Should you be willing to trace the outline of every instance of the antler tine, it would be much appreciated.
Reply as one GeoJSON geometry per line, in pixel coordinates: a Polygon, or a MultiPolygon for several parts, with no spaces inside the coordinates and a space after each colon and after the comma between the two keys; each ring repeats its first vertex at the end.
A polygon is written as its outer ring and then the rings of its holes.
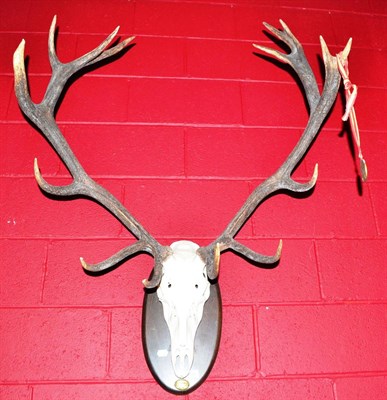
{"type": "Polygon", "coordinates": [[[14,54],[15,92],[21,109],[32,122],[38,127],[54,148],[72,175],[73,181],[70,185],[58,186],[49,184],[42,176],[39,170],[37,158],[34,162],[34,172],[38,184],[45,192],[58,196],[86,196],[97,201],[114,215],[138,240],[135,244],[128,246],[106,260],[96,264],[88,264],[81,258],[82,265],[85,269],[97,272],[111,267],[132,254],[143,251],[152,255],[155,260],[155,269],[152,280],[146,282],[146,287],[154,287],[159,284],[161,277],[161,263],[170,251],[169,246],[163,246],[152,237],[145,229],[113,195],[97,183],[86,173],[74,154],[62,134],[55,120],[54,113],[56,104],[69,78],[84,67],[98,62],[119,52],[132,41],[133,37],[128,38],[110,49],[106,49],[118,32],[118,27],[98,46],[93,50],[75,60],[65,64],[60,62],[56,54],[54,41],[56,22],[56,17],[54,17],[50,27],[48,43],[50,64],[52,68],[52,75],[43,99],[38,105],[32,101],[29,93],[24,61],[24,53],[25,43],[23,39],[14,54]]]}
{"type": "Polygon", "coordinates": [[[286,44],[290,48],[291,52],[287,54],[281,52],[264,46],[253,44],[254,47],[272,56],[282,62],[289,64],[297,74],[304,88],[310,110],[313,111],[319,101],[320,95],[317,83],[315,77],[308,61],[304,53],[302,46],[285,22],[280,19],[280,23],[283,28],[283,31],[278,30],[269,24],[264,22],[264,26],[275,36],[286,44]]]}
{"type": "Polygon", "coordinates": [[[305,183],[296,182],[290,175],[304,156],[320,129],[326,116],[331,108],[338,92],[340,80],[336,59],[330,53],[322,37],[320,38],[325,68],[325,81],[323,91],[321,96],[313,73],[304,53],[301,45],[284,22],[280,20],[283,32],[265,23],[265,27],[277,37],[288,45],[291,50],[290,55],[258,45],[253,46],[276,58],[291,65],[300,79],[306,94],[310,109],[310,117],[304,132],[296,145],[285,161],[273,175],[268,178],[254,190],[223,232],[217,239],[208,246],[200,249],[199,253],[207,265],[209,279],[216,279],[219,267],[214,260],[216,245],[223,251],[230,249],[258,263],[269,264],[277,262],[281,256],[282,244],[280,240],[275,256],[266,256],[255,252],[238,242],[234,238],[241,228],[263,200],[272,194],[281,190],[287,190],[293,192],[307,192],[315,185],[318,175],[318,165],[316,164],[313,175],[309,182],[305,183]]]}
{"type": "Polygon", "coordinates": [[[119,26],[98,46],[96,48],[71,62],[64,64],[60,62],[57,56],[55,48],[55,40],[56,16],[54,16],[50,27],[48,40],[49,56],[50,63],[53,71],[53,76],[48,86],[45,98],[46,105],[51,109],[53,109],[63,89],[70,76],[85,67],[93,64],[119,52],[131,42],[134,38],[134,36],[130,37],[113,47],[107,50],[106,49],[116,36],[119,30],[119,26]]]}

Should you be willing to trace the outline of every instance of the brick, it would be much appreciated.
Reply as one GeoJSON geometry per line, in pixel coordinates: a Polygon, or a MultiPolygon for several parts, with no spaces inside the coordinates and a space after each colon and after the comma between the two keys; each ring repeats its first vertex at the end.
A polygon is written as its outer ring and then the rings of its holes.
{"type": "Polygon", "coordinates": [[[0,31],[25,31],[27,24],[29,15],[28,11],[30,7],[31,0],[16,0],[12,5],[12,7],[6,7],[0,10],[0,31]]]}
{"type": "Polygon", "coordinates": [[[5,345],[1,348],[0,371],[3,381],[14,381],[23,382],[31,380],[90,379],[102,378],[105,374],[106,365],[107,331],[108,316],[99,310],[63,309],[36,309],[32,310],[14,309],[1,309],[0,316],[3,328],[0,333],[1,342],[5,345]]]}
{"type": "MultiPolygon", "coordinates": [[[[286,22],[301,44],[318,44],[319,38],[322,34],[327,43],[335,43],[335,38],[330,16],[329,10],[316,10],[288,8],[281,8],[279,17],[277,10],[273,15],[273,7],[240,5],[235,7],[236,33],[236,37],[240,39],[260,40],[266,36],[261,32],[266,30],[261,22],[266,22],[277,28],[280,28],[279,18],[286,22]]],[[[270,36],[266,35],[267,41],[271,42],[270,36]]]]}
{"type": "Polygon", "coordinates": [[[241,124],[240,95],[239,86],[237,82],[183,79],[133,79],[130,86],[129,110],[128,117],[130,121],[149,123],[166,123],[212,124],[241,124]]]}
{"type": "Polygon", "coordinates": [[[335,11],[358,12],[362,12],[367,13],[371,11],[368,2],[364,2],[361,0],[356,0],[352,2],[338,2],[334,0],[330,0],[322,2],[310,2],[307,0],[281,0],[277,2],[283,7],[303,8],[309,11],[314,9],[323,10],[335,11]]]}
{"type": "Polygon", "coordinates": [[[320,270],[322,290],[324,298],[331,300],[382,300],[386,298],[385,259],[383,255],[387,254],[387,244],[379,240],[352,240],[317,241],[317,250],[320,270]]]}
{"type": "MultiPolygon", "coordinates": [[[[246,47],[246,43],[226,40],[205,40],[191,39],[186,41],[187,53],[187,76],[203,78],[215,78],[236,79],[241,78],[241,57],[246,47]]],[[[252,45],[249,48],[251,54],[252,45]]]]}
{"type": "Polygon", "coordinates": [[[31,395],[31,388],[27,386],[12,386],[9,385],[5,386],[0,386],[0,398],[6,400],[29,400],[32,398],[31,395]]]}
{"type": "Polygon", "coordinates": [[[334,400],[331,382],[326,379],[291,379],[277,380],[273,379],[267,380],[262,379],[254,380],[249,380],[211,382],[207,381],[203,385],[190,395],[190,399],[195,400],[197,399],[210,398],[214,400],[221,400],[227,398],[241,398],[247,400],[254,400],[258,398],[263,398],[267,400],[293,400],[306,399],[311,400],[315,399],[328,400],[334,400]]]}
{"type": "Polygon", "coordinates": [[[370,3],[371,8],[374,13],[378,13],[386,15],[387,13],[387,7],[386,3],[382,0],[371,0],[370,3]]]}
{"type": "Polygon", "coordinates": [[[146,255],[138,255],[119,267],[101,275],[88,274],[84,272],[78,259],[82,255],[88,263],[95,263],[104,260],[135,241],[131,240],[103,241],[98,240],[90,241],[80,240],[82,241],[55,241],[49,248],[47,266],[47,272],[45,277],[43,303],[50,305],[107,305],[142,306],[144,292],[142,280],[148,277],[153,267],[153,259],[146,255]]]}
{"type": "Polygon", "coordinates": [[[135,33],[140,35],[181,36],[188,36],[212,38],[232,38],[234,35],[233,12],[233,7],[229,5],[182,3],[175,3],[149,1],[136,3],[135,16],[135,33]]]}
{"type": "Polygon", "coordinates": [[[303,98],[297,85],[295,84],[287,84],[259,82],[251,82],[242,84],[243,117],[246,125],[270,127],[281,127],[304,128],[308,120],[307,110],[304,104],[303,98]]]}
{"type": "Polygon", "coordinates": [[[368,194],[365,188],[365,193],[360,196],[355,182],[334,182],[330,183],[318,181],[315,190],[304,198],[292,198],[291,196],[277,195],[260,205],[252,218],[254,229],[257,235],[268,237],[308,237],[312,236],[328,238],[373,236],[376,232],[373,214],[368,194]]]}
{"type": "Polygon", "coordinates": [[[38,305],[40,302],[42,283],[46,254],[46,244],[42,241],[38,241],[0,240],[0,252],[4,267],[0,269],[0,305],[5,306],[38,305]]]}
{"type": "Polygon", "coordinates": [[[385,391],[387,382],[385,376],[377,376],[373,377],[364,377],[342,378],[336,380],[335,385],[337,396],[337,400],[350,400],[354,399],[361,400],[366,400],[370,398],[377,400],[383,400],[385,397],[385,391]]]}
{"type": "Polygon", "coordinates": [[[385,174],[385,164],[383,161],[383,157],[380,157],[381,154],[385,154],[387,150],[387,142],[385,139],[385,133],[382,132],[378,133],[374,132],[370,133],[364,132],[362,136],[362,148],[363,154],[367,162],[369,173],[369,181],[383,181],[385,174]]]}
{"type": "Polygon", "coordinates": [[[373,206],[375,210],[375,216],[379,234],[385,235],[387,231],[387,223],[385,201],[385,195],[387,188],[386,183],[382,182],[370,184],[370,188],[372,199],[373,206]]]}
{"type": "Polygon", "coordinates": [[[33,169],[34,157],[38,158],[39,163],[44,169],[44,173],[46,177],[57,173],[59,169],[59,159],[55,152],[50,149],[46,141],[41,134],[34,129],[29,124],[25,123],[7,124],[2,125],[0,132],[1,147],[4,155],[0,158],[0,170],[2,175],[11,176],[15,176],[22,175],[32,177],[34,173],[33,169]]]}
{"type": "Polygon", "coordinates": [[[343,13],[332,13],[331,16],[334,34],[336,38],[336,43],[344,46],[349,37],[353,37],[353,44],[359,47],[374,48],[385,48],[385,42],[383,39],[386,34],[386,16],[376,16],[371,14],[367,15],[352,13],[353,14],[343,13]],[[355,26],[361,26],[361,29],[354,29],[355,26]]]}
{"type": "Polygon", "coordinates": [[[103,384],[99,383],[75,384],[67,384],[39,385],[34,387],[34,400],[92,400],[96,399],[113,400],[126,400],[130,398],[140,399],[161,400],[171,399],[171,395],[160,387],[157,383],[140,382],[142,383],[113,383],[103,384]]]}
{"type": "MultiPolygon", "coordinates": [[[[46,197],[39,189],[34,179],[2,179],[0,183],[2,190],[0,194],[0,204],[2,211],[2,218],[4,222],[1,232],[5,237],[23,237],[27,236],[34,237],[83,237],[87,235],[102,237],[111,237],[117,236],[121,229],[119,222],[100,206],[86,199],[79,199],[72,201],[54,201],[46,197]]],[[[108,188],[113,194],[120,198],[121,186],[114,181],[109,183],[102,181],[102,185],[108,188]]],[[[50,184],[69,184],[69,179],[51,179],[50,184]]]]}
{"type": "Polygon", "coordinates": [[[263,307],[259,309],[258,320],[259,340],[262,372],[269,375],[318,374],[366,371],[381,371],[385,366],[384,348],[386,339],[385,326],[385,307],[381,305],[326,305],[324,306],[293,306],[263,307]]]}
{"type": "Polygon", "coordinates": [[[147,366],[143,352],[141,336],[141,307],[137,308],[115,309],[112,313],[111,353],[110,360],[110,369],[109,374],[112,379],[130,379],[135,381],[154,380],[147,366]]]}
{"type": "MultiPolygon", "coordinates": [[[[185,63],[184,61],[185,43],[183,39],[164,37],[146,37],[139,35],[132,41],[133,45],[126,54],[123,52],[121,57],[93,71],[91,74],[114,74],[145,77],[185,77],[185,63]]],[[[78,39],[77,54],[80,56],[88,52],[97,44],[106,38],[103,36],[80,35],[78,39]]],[[[122,34],[123,39],[127,36],[122,34]]]]}
{"type": "MultiPolygon", "coordinates": [[[[310,177],[313,172],[315,163],[319,163],[319,180],[323,181],[340,180],[345,180],[354,182],[359,174],[359,163],[357,150],[354,146],[352,135],[348,130],[339,135],[337,130],[323,130],[314,143],[305,159],[306,168],[310,177]]],[[[361,144],[363,156],[366,159],[369,173],[368,181],[382,180],[385,172],[384,162],[380,154],[387,150],[387,144],[385,140],[385,134],[381,132],[373,132],[361,131],[361,144]]],[[[364,184],[362,190],[366,190],[364,184]]]]}
{"type": "MultiPolygon", "coordinates": [[[[259,128],[246,129],[238,128],[190,128],[186,128],[186,163],[188,176],[211,176],[245,178],[251,177],[264,179],[273,174],[276,170],[285,160],[297,142],[301,134],[300,130],[259,128]],[[216,147],[216,157],[213,156],[216,147]]],[[[308,175],[303,163],[298,169],[296,175],[305,179],[308,175]]]]}
{"type": "MultiPolygon", "coordinates": [[[[382,68],[374,68],[373,65],[383,65],[387,59],[387,49],[360,48],[354,47],[350,53],[349,60],[350,78],[353,83],[358,85],[358,97],[357,101],[360,103],[366,101],[366,98],[362,96],[363,87],[367,86],[382,87],[387,87],[387,77],[383,72],[382,68]]],[[[354,41],[353,46],[357,45],[354,41]]]]}
{"type": "MultiPolygon", "coordinates": [[[[320,300],[318,278],[313,243],[309,241],[295,241],[284,239],[281,261],[275,269],[263,269],[232,253],[224,253],[221,257],[221,263],[220,282],[223,302],[226,304],[249,303],[257,304],[269,302],[316,301],[320,300]]],[[[240,241],[255,251],[265,254],[274,254],[278,245],[278,241],[256,240],[240,241]]]]}
{"type": "Polygon", "coordinates": [[[126,79],[122,78],[108,79],[86,76],[73,84],[66,95],[66,97],[58,112],[57,120],[73,121],[78,122],[84,121],[103,122],[109,121],[118,122],[126,120],[128,92],[128,83],[126,79]]]}
{"type": "Polygon", "coordinates": [[[113,0],[108,8],[102,0],[88,0],[81,2],[73,2],[65,1],[58,4],[54,4],[49,0],[39,0],[32,2],[30,13],[34,18],[30,17],[27,24],[27,29],[31,31],[41,31],[49,28],[53,15],[58,15],[58,24],[61,33],[66,32],[74,33],[78,32],[97,33],[101,34],[103,32],[109,34],[117,25],[121,25],[125,29],[132,29],[134,7],[132,2],[124,2],[120,0],[113,0]],[[87,19],[83,18],[84,10],[89,10],[89,16],[87,19]]]}
{"type": "Polygon", "coordinates": [[[0,85],[2,89],[2,95],[0,98],[0,118],[3,119],[7,116],[9,104],[10,104],[12,96],[13,96],[13,78],[10,76],[4,76],[0,75],[0,85]]]}
{"type": "MultiPolygon", "coordinates": [[[[248,187],[244,182],[234,181],[190,180],[148,180],[139,181],[125,181],[125,204],[130,204],[130,211],[152,235],[156,236],[191,239],[202,238],[214,238],[219,235],[248,196],[248,187]]],[[[251,225],[249,222],[241,233],[242,235],[251,234],[251,225]]],[[[126,231],[122,234],[127,237],[126,231]]]]}
{"type": "Polygon", "coordinates": [[[361,96],[362,101],[356,101],[356,110],[358,122],[360,128],[360,123],[363,130],[371,130],[384,132],[382,126],[386,126],[387,118],[382,105],[387,103],[387,88],[380,89],[376,88],[361,88],[361,96]],[[368,116],[372,116],[371,118],[368,116]]]}
{"type": "Polygon", "coordinates": [[[222,310],[222,331],[219,351],[217,359],[209,376],[209,380],[215,378],[240,377],[253,376],[255,369],[254,333],[253,314],[251,307],[243,306],[237,307],[230,307],[224,306],[222,310]]]}
{"type": "Polygon", "coordinates": [[[183,127],[123,125],[84,125],[80,126],[75,125],[66,127],[66,137],[81,163],[89,175],[110,176],[184,176],[184,131],[183,127]]]}

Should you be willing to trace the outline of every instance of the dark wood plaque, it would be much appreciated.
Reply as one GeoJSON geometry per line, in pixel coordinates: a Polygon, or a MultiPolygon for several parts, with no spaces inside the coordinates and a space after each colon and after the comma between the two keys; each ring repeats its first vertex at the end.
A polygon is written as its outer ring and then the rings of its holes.
{"type": "Polygon", "coordinates": [[[220,291],[218,283],[213,283],[210,288],[210,296],[204,305],[203,316],[195,336],[195,350],[193,364],[188,376],[184,379],[180,379],[174,374],[171,358],[171,347],[170,334],[163,313],[162,305],[158,298],[156,291],[146,292],[144,298],[142,321],[142,337],[145,356],[150,370],[159,384],[167,390],[175,394],[186,394],[196,389],[206,378],[211,370],[217,355],[220,340],[222,319],[222,308],[220,291]]]}

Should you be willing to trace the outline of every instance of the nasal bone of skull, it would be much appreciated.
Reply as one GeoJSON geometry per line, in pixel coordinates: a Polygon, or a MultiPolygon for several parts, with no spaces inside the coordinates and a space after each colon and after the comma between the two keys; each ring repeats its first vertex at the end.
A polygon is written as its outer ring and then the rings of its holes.
{"type": "Polygon", "coordinates": [[[193,330],[188,326],[189,322],[183,319],[179,321],[175,338],[176,343],[172,343],[172,361],[174,370],[176,375],[180,378],[185,378],[188,374],[191,368],[193,362],[194,354],[194,337],[192,337],[193,330]]]}
{"type": "Polygon", "coordinates": [[[173,366],[174,372],[177,377],[181,379],[183,379],[187,377],[191,369],[193,362],[193,354],[189,352],[179,350],[177,354],[173,357],[173,366]]]}

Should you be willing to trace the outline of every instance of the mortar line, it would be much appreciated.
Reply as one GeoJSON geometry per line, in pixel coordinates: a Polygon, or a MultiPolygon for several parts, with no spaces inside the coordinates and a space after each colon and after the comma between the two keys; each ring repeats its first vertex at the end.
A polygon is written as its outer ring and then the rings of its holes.
{"type": "Polygon", "coordinates": [[[337,392],[337,388],[336,379],[332,379],[332,388],[333,396],[334,400],[339,400],[338,394],[337,392]]]}
{"type": "MultiPolygon", "coordinates": [[[[338,301],[293,301],[285,301],[281,302],[275,301],[263,301],[259,303],[259,307],[279,307],[283,308],[292,307],[339,307],[348,306],[353,307],[376,306],[383,306],[387,305],[387,300],[342,300],[338,301]]],[[[43,309],[50,310],[64,310],[68,309],[79,310],[109,310],[132,309],[142,309],[142,305],[140,303],[131,305],[123,304],[60,304],[26,305],[4,305],[0,306],[0,310],[39,310],[43,309]]],[[[223,303],[223,307],[230,308],[239,308],[252,307],[258,303],[244,302],[233,302],[227,303],[223,303]]]]}
{"type": "MultiPolygon", "coordinates": [[[[39,385],[77,385],[81,384],[88,385],[142,384],[147,383],[154,383],[154,378],[144,379],[99,379],[98,381],[89,379],[74,379],[48,380],[44,381],[38,380],[29,380],[28,382],[14,381],[9,381],[3,383],[6,385],[14,386],[39,385]]],[[[385,371],[381,370],[382,371],[358,371],[338,373],[338,372],[315,373],[280,375],[268,375],[263,379],[267,381],[273,380],[277,380],[281,381],[292,380],[321,379],[329,379],[333,381],[337,379],[350,378],[360,378],[383,377],[385,376],[385,371]]],[[[235,375],[237,376],[213,377],[209,376],[207,379],[208,382],[215,382],[256,381],[262,381],[262,377],[258,376],[253,377],[249,377],[245,375],[235,375]]]]}
{"type": "MultiPolygon", "coordinates": [[[[153,122],[139,121],[118,121],[114,120],[94,121],[86,120],[82,121],[62,120],[57,121],[58,125],[73,126],[81,126],[85,125],[92,126],[120,126],[124,127],[129,126],[147,127],[145,126],[156,127],[188,127],[197,128],[220,129],[232,129],[255,130],[275,130],[299,132],[305,129],[305,126],[259,125],[246,125],[235,123],[225,123],[203,122],[197,123],[180,121],[174,122],[152,121],[153,122]]],[[[21,120],[0,120],[0,125],[25,125],[25,121],[21,120]]],[[[386,130],[380,130],[371,129],[362,131],[365,133],[370,134],[382,135],[386,134],[386,130]]],[[[338,132],[339,128],[330,128],[328,127],[323,130],[329,132],[338,132]]],[[[372,180],[372,182],[379,181],[377,180],[372,180]]],[[[352,177],[350,181],[354,181],[352,177]]],[[[381,181],[386,181],[382,179],[381,181]]]]}
{"type": "Polygon", "coordinates": [[[48,270],[48,260],[49,248],[51,245],[51,243],[49,241],[45,246],[45,256],[43,264],[42,273],[41,284],[40,293],[39,302],[42,306],[44,303],[44,294],[46,281],[48,270]]]}
{"type": "Polygon", "coordinates": [[[111,364],[112,344],[112,310],[108,310],[107,313],[108,317],[107,330],[107,342],[106,363],[106,374],[108,379],[110,378],[111,374],[111,364]]]}
{"type": "Polygon", "coordinates": [[[379,224],[379,222],[376,211],[374,201],[374,196],[372,192],[372,188],[370,186],[368,184],[366,189],[368,193],[368,197],[370,200],[370,201],[372,212],[374,223],[377,234],[379,237],[383,237],[379,224]]]}
{"type": "Polygon", "coordinates": [[[188,169],[189,169],[187,164],[188,160],[188,145],[187,147],[188,136],[186,127],[183,127],[183,172],[184,178],[189,180],[190,179],[188,176],[188,169]]]}
{"type": "MultiPolygon", "coordinates": [[[[291,86],[295,86],[294,81],[265,79],[239,78],[220,77],[220,78],[196,76],[172,76],[144,75],[122,74],[108,74],[90,73],[82,77],[85,79],[121,79],[129,82],[132,80],[171,80],[182,81],[225,82],[239,83],[256,84],[284,85],[291,86]]],[[[36,72],[29,74],[29,78],[38,77],[50,78],[52,73],[44,72],[37,73],[36,72]]],[[[384,90],[387,88],[385,86],[363,85],[361,89],[384,90]]],[[[13,77],[12,73],[7,72],[5,73],[1,73],[0,75],[5,76],[13,77]]],[[[320,88],[323,84],[319,84],[320,88]]]]}
{"type": "Polygon", "coordinates": [[[313,242],[315,259],[316,261],[316,266],[317,278],[319,289],[320,301],[324,301],[323,289],[322,284],[322,272],[320,262],[319,255],[317,247],[317,241],[319,240],[314,239],[313,242]]]}
{"type": "Polygon", "coordinates": [[[259,375],[261,375],[262,366],[261,357],[261,350],[259,332],[259,322],[258,315],[260,307],[260,305],[253,305],[252,309],[253,313],[253,321],[254,337],[255,347],[254,345],[255,357],[255,373],[259,375]]]}

